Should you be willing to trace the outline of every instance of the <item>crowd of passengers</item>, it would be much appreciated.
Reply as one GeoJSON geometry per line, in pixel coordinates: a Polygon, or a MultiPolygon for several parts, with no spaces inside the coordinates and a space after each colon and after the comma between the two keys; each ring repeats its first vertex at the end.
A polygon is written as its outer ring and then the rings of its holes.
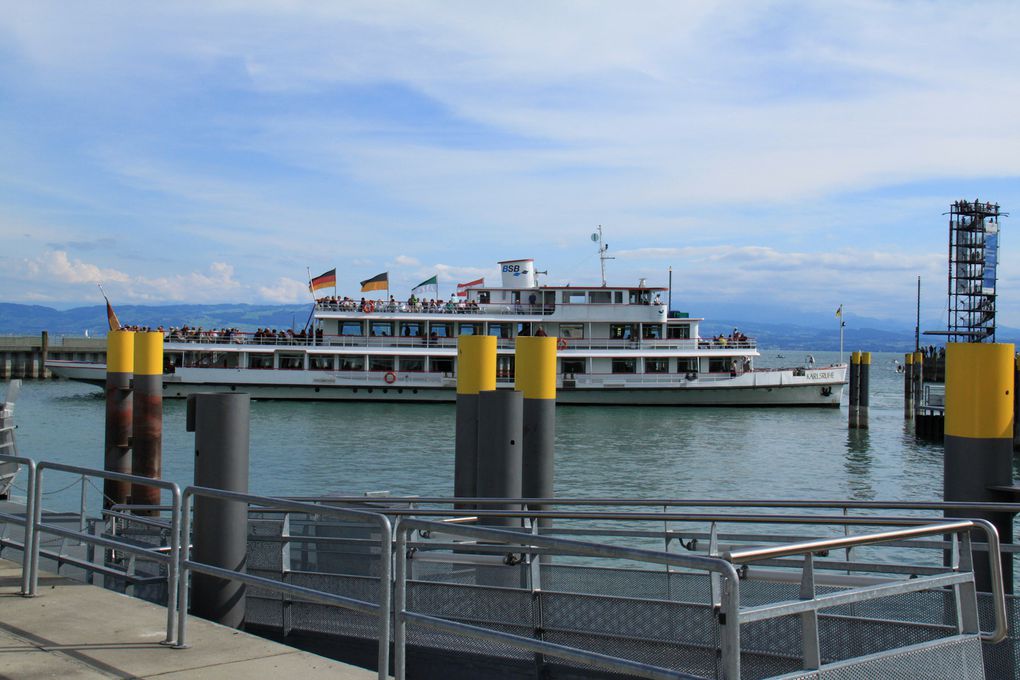
{"type": "Polygon", "coordinates": [[[322,329],[318,329],[313,333],[304,329],[299,331],[262,328],[253,333],[244,332],[237,328],[224,328],[208,329],[187,326],[165,328],[161,326],[154,328],[146,326],[124,325],[121,330],[140,332],[162,332],[165,340],[171,342],[215,343],[231,343],[242,344],[248,342],[259,344],[304,344],[313,338],[321,340],[323,336],[322,329]]]}
{"type": "Polygon", "coordinates": [[[406,312],[429,313],[465,313],[480,312],[478,302],[452,298],[445,302],[440,299],[425,299],[411,295],[406,302],[401,302],[390,296],[389,300],[367,300],[363,296],[359,301],[349,297],[340,298],[333,296],[318,298],[317,302],[321,308],[340,311],[361,312],[406,312]]]}
{"type": "Polygon", "coordinates": [[[748,336],[741,332],[735,327],[730,335],[727,336],[720,333],[718,336],[712,338],[711,342],[716,345],[722,346],[735,345],[741,346],[749,341],[748,336]]]}

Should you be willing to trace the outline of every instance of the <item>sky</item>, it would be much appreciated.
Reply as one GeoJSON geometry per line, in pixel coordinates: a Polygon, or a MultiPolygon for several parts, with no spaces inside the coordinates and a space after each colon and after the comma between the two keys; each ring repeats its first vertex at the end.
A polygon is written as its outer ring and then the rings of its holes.
{"type": "MultiPolygon", "coordinates": [[[[336,267],[340,295],[360,295],[357,282],[388,270],[393,294],[405,298],[418,282],[437,274],[444,297],[460,281],[498,281],[497,261],[533,257],[545,284],[598,284],[599,258],[590,234],[603,225],[610,285],[665,285],[672,266],[674,306],[692,311],[718,303],[832,314],[840,303],[851,313],[885,319],[913,318],[917,275],[923,280],[922,317],[945,320],[949,204],[959,198],[998,202],[1004,211],[1020,211],[1019,3],[881,2],[471,2],[292,1],[63,2],[0,0],[0,301],[66,307],[101,302],[100,282],[115,304],[308,302],[307,278],[336,267]]],[[[998,288],[1000,324],[1020,326],[1020,266],[1012,218],[1003,218],[998,288]]]]}

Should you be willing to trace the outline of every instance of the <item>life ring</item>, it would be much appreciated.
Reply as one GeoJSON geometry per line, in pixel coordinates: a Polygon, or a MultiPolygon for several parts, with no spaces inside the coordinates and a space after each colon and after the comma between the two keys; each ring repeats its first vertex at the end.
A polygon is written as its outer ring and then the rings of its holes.
{"type": "Polygon", "coordinates": [[[693,381],[697,379],[697,373],[693,372],[688,372],[685,377],[687,381],[693,381]]]}
{"type": "Polygon", "coordinates": [[[384,376],[384,381],[388,384],[392,384],[396,382],[397,378],[396,373],[392,371],[388,371],[384,376]]]}
{"type": "Polygon", "coordinates": [[[557,341],[557,350],[565,350],[568,346],[568,342],[566,338],[560,337],[557,341]]]}
{"type": "Polygon", "coordinates": [[[371,313],[375,311],[375,306],[373,302],[369,301],[364,304],[363,309],[364,313],[371,313]]]}

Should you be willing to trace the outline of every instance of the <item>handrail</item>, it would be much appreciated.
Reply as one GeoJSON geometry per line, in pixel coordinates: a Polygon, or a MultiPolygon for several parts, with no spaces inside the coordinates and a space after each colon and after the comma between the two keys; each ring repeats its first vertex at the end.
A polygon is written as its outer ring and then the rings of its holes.
{"type": "Polygon", "coordinates": [[[994,604],[995,628],[991,634],[981,634],[981,640],[994,643],[1004,640],[1008,632],[1005,603],[1003,576],[1001,561],[996,557],[1000,551],[999,537],[996,528],[988,520],[976,519],[963,520],[882,532],[872,534],[808,541],[782,546],[755,548],[722,552],[721,557],[733,563],[743,564],[772,558],[796,555],[807,555],[822,551],[876,544],[934,535],[941,535],[979,529],[985,533],[990,556],[989,565],[992,587],[992,597],[994,604]]]}
{"type": "Polygon", "coordinates": [[[33,491],[36,487],[38,471],[37,463],[33,459],[12,455],[0,454],[0,462],[13,463],[26,466],[28,471],[25,514],[23,519],[19,519],[15,514],[0,513],[1,516],[8,520],[23,526],[24,530],[22,549],[22,582],[20,594],[25,597],[33,597],[36,593],[36,585],[31,576],[34,570],[33,563],[33,553],[31,549],[34,543],[34,537],[35,527],[33,522],[35,497],[33,491]]]}
{"type": "Polygon", "coordinates": [[[167,481],[127,474],[44,461],[38,464],[33,496],[33,531],[31,551],[30,593],[35,594],[37,590],[40,543],[39,538],[40,533],[47,533],[76,539],[82,542],[141,555],[153,560],[167,563],[167,623],[165,644],[175,644],[177,618],[176,614],[177,592],[180,581],[178,577],[178,567],[180,548],[181,491],[177,484],[167,481]],[[170,543],[170,553],[166,555],[132,543],[88,534],[84,532],[75,532],[53,525],[43,524],[41,508],[42,500],[43,472],[48,469],[82,476],[83,484],[86,477],[93,477],[155,487],[169,491],[172,499],[170,543]]]}
{"type": "Polygon", "coordinates": [[[668,669],[561,645],[407,611],[406,607],[407,567],[408,556],[407,545],[409,534],[414,531],[434,531],[449,535],[457,535],[482,541],[552,549],[561,554],[622,559],[687,568],[718,574],[722,582],[719,618],[722,677],[728,679],[740,678],[739,577],[731,562],[714,557],[662,552],[557,538],[505,529],[474,526],[401,517],[395,530],[396,571],[394,601],[394,678],[404,680],[406,672],[406,622],[411,619],[420,624],[482,639],[488,639],[515,645],[538,653],[594,665],[647,678],[678,678],[691,677],[668,669]]]}
{"type": "MultiPolygon", "coordinates": [[[[388,679],[390,637],[391,583],[391,567],[390,550],[392,543],[392,525],[386,516],[379,513],[306,503],[296,503],[274,498],[205,487],[189,486],[184,490],[180,527],[180,544],[184,547],[178,552],[180,580],[186,584],[188,570],[302,597],[327,604],[336,605],[367,614],[375,614],[378,619],[378,670],[380,680],[388,679]],[[328,515],[377,524],[380,532],[379,543],[380,547],[379,600],[378,604],[324,592],[189,560],[190,549],[191,507],[194,497],[232,500],[262,507],[277,507],[283,505],[319,515],[328,515]]],[[[188,606],[188,589],[182,586],[177,593],[179,600],[177,607],[179,617],[177,647],[186,647],[186,626],[188,606]]]]}
{"type": "Polygon", "coordinates": [[[998,511],[1020,513],[1020,503],[998,503],[926,501],[870,501],[854,500],[748,499],[736,500],[702,499],[574,498],[570,497],[498,498],[429,496],[396,496],[368,497],[360,496],[294,496],[287,499],[313,502],[406,503],[486,505],[503,505],[510,503],[529,505],[538,504],[547,506],[564,505],[616,506],[725,507],[792,508],[870,509],[998,511]]]}

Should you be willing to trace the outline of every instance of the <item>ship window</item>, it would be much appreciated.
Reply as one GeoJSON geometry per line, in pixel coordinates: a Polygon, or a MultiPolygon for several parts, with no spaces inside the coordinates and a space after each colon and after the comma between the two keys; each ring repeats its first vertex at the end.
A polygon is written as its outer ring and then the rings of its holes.
{"type": "Polygon", "coordinates": [[[651,292],[647,289],[633,289],[629,291],[629,304],[644,304],[646,305],[651,303],[651,292]]]}
{"type": "Polygon", "coordinates": [[[662,359],[649,359],[645,358],[645,373],[669,373],[669,360],[664,358],[662,359]]]}
{"type": "Polygon", "coordinates": [[[586,371],[586,359],[576,359],[578,358],[568,359],[561,359],[561,372],[564,374],[584,374],[586,371]]]}
{"type": "Polygon", "coordinates": [[[429,324],[430,333],[435,333],[436,336],[443,338],[452,336],[452,330],[453,324],[448,322],[433,322],[429,324]]]}
{"type": "Polygon", "coordinates": [[[642,328],[642,339],[658,339],[662,337],[662,328],[660,324],[645,324],[642,328]]]}
{"type": "Polygon", "coordinates": [[[610,339],[623,340],[636,339],[637,335],[635,326],[631,324],[610,324],[610,339]]]}
{"type": "Polygon", "coordinates": [[[668,339],[690,339],[690,324],[676,324],[667,326],[668,339]]]}
{"type": "Polygon", "coordinates": [[[388,337],[393,335],[393,323],[389,321],[372,321],[369,325],[369,335],[376,337],[388,337]]]}
{"type": "Polygon", "coordinates": [[[589,301],[593,304],[607,304],[611,303],[611,291],[591,291],[589,294],[589,301]]]}
{"type": "Polygon", "coordinates": [[[390,356],[369,356],[369,371],[393,371],[395,363],[394,357],[390,356]]]}
{"type": "Polygon", "coordinates": [[[340,324],[339,331],[339,335],[344,336],[361,336],[364,332],[362,323],[359,321],[344,321],[340,324]]]}
{"type": "Polygon", "coordinates": [[[621,291],[614,291],[614,302],[617,304],[622,304],[623,302],[623,292],[621,291]]]}
{"type": "Polygon", "coordinates": [[[435,357],[430,360],[430,370],[434,372],[439,372],[452,374],[454,370],[454,362],[453,358],[441,357],[435,357]]]}
{"type": "Polygon", "coordinates": [[[424,357],[417,357],[403,356],[399,358],[399,370],[407,372],[424,372],[424,357]]]}
{"type": "Polygon", "coordinates": [[[709,361],[709,372],[714,373],[720,373],[724,372],[728,373],[730,371],[732,358],[728,357],[723,358],[711,358],[709,361]]]}
{"type": "Polygon", "coordinates": [[[289,370],[299,370],[303,369],[303,355],[299,354],[280,354],[279,359],[279,368],[289,370]]]}
{"type": "Polygon", "coordinates": [[[682,373],[694,372],[698,371],[698,359],[694,358],[677,358],[677,366],[676,373],[682,373]]]}
{"type": "Polygon", "coordinates": [[[364,356],[358,355],[339,355],[340,369],[342,371],[360,371],[364,370],[365,364],[365,360],[364,356]]]}
{"type": "Polygon", "coordinates": [[[484,290],[478,292],[478,300],[479,304],[489,304],[490,300],[490,291],[484,290]]]}
{"type": "Polygon", "coordinates": [[[248,367],[252,369],[272,369],[273,365],[273,358],[271,354],[255,354],[253,353],[248,355],[248,367]]]}
{"type": "Polygon", "coordinates": [[[583,324],[560,324],[560,337],[567,339],[579,339],[584,337],[583,324]]]}
{"type": "Polygon", "coordinates": [[[628,374],[636,372],[636,359],[612,359],[612,373],[617,374],[628,374]]]}
{"type": "Polygon", "coordinates": [[[572,304],[584,304],[586,301],[584,292],[570,291],[563,291],[562,296],[562,302],[572,304]]]}
{"type": "Polygon", "coordinates": [[[309,366],[311,370],[332,370],[334,358],[333,356],[311,356],[309,359],[309,366]]]}
{"type": "Polygon", "coordinates": [[[403,337],[418,337],[422,335],[422,322],[400,322],[400,335],[403,337]]]}
{"type": "Polygon", "coordinates": [[[488,335],[493,335],[499,338],[506,339],[510,337],[510,323],[501,323],[493,322],[488,324],[488,335]]]}
{"type": "Polygon", "coordinates": [[[458,326],[460,335],[477,335],[481,333],[481,323],[460,323],[458,326]]]}

